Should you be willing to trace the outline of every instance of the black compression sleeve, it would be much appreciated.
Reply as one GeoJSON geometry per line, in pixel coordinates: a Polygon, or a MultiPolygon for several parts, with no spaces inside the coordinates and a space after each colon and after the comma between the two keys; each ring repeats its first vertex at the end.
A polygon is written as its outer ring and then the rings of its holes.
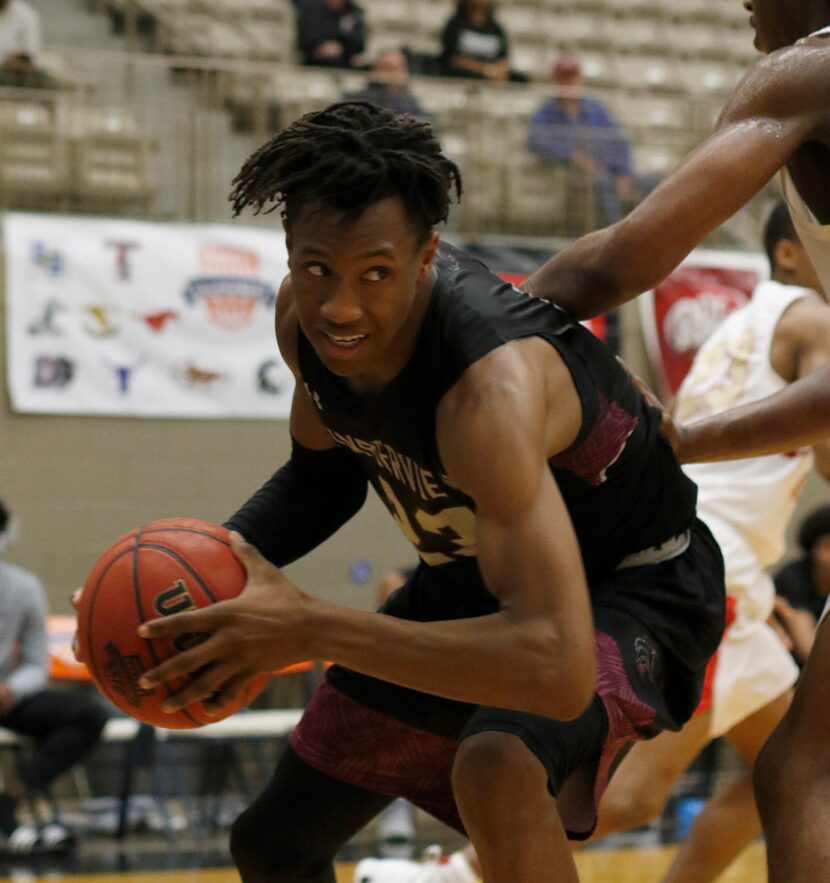
{"type": "Polygon", "coordinates": [[[367,480],[355,455],[342,448],[314,451],[293,440],[291,458],[224,524],[228,528],[237,531],[267,559],[277,566],[284,566],[303,556],[323,542],[360,509],[367,495],[367,480]]]}

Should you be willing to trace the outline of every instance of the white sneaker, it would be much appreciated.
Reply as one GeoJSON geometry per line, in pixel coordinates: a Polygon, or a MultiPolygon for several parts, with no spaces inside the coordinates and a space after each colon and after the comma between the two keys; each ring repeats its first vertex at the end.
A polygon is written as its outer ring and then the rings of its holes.
{"type": "Polygon", "coordinates": [[[40,846],[43,851],[48,853],[57,854],[68,852],[75,844],[75,839],[74,835],[66,826],[59,822],[55,821],[45,824],[40,833],[40,846]]]}
{"type": "Polygon", "coordinates": [[[440,847],[432,846],[426,850],[425,859],[423,863],[396,859],[364,859],[356,866],[354,883],[478,883],[478,878],[463,853],[457,852],[448,857],[443,856],[440,847]]]}
{"type": "Polygon", "coordinates": [[[21,824],[7,837],[5,848],[6,852],[17,855],[29,855],[38,850],[40,832],[36,826],[27,824],[21,824]]]}

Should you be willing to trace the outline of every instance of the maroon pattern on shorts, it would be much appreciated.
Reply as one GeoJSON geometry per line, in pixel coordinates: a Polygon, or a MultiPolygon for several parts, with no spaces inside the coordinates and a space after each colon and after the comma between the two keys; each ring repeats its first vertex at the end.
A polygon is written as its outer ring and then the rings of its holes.
{"type": "Polygon", "coordinates": [[[289,743],[296,754],[312,767],[339,780],[376,792],[403,797],[457,830],[464,831],[452,793],[451,772],[457,745],[455,741],[409,726],[360,704],[323,682],[312,697],[298,726],[292,732],[289,743]]]}
{"type": "MultiPolygon", "coordinates": [[[[403,724],[340,693],[326,682],[316,690],[289,741],[290,746],[310,766],[337,779],[370,790],[392,796],[402,796],[457,830],[464,831],[452,794],[451,773],[457,745],[455,741],[403,724]]],[[[595,825],[597,805],[607,786],[610,768],[624,743],[643,738],[643,733],[655,719],[655,711],[635,694],[615,638],[595,629],[594,638],[598,669],[597,691],[608,716],[608,732],[599,760],[574,769],[558,796],[559,812],[566,830],[578,839],[587,836],[595,825]]]]}
{"type": "Polygon", "coordinates": [[[607,786],[610,768],[619,751],[626,742],[643,739],[643,733],[655,719],[655,711],[635,694],[624,665],[620,650],[614,638],[600,631],[595,631],[595,650],[599,664],[598,673],[597,692],[603,702],[608,718],[608,731],[594,785],[594,800],[596,807],[607,786]]]}

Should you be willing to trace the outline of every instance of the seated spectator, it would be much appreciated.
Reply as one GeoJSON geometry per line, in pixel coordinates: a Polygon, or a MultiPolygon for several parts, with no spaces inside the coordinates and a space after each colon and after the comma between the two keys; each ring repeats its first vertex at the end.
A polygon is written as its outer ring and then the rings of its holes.
{"type": "Polygon", "coordinates": [[[613,223],[622,217],[624,204],[635,201],[658,183],[645,177],[635,177],[632,167],[630,145],[615,118],[600,100],[585,96],[580,60],[576,54],[567,53],[560,56],[552,68],[551,77],[556,93],[532,115],[529,125],[528,149],[533,153],[558,162],[568,162],[572,168],[586,177],[595,195],[601,215],[597,226],[613,223]]]}
{"type": "Polygon", "coordinates": [[[409,114],[417,118],[427,119],[426,114],[409,88],[409,72],[406,58],[400,50],[388,49],[380,53],[374,64],[365,89],[344,95],[344,99],[365,101],[388,109],[397,114],[409,114]]]}
{"type": "MultiPolygon", "coordinates": [[[[0,726],[33,739],[33,750],[19,766],[16,779],[6,781],[0,795],[0,851],[16,854],[66,851],[75,843],[72,833],[55,818],[30,824],[22,824],[17,812],[20,802],[47,795],[53,781],[84,758],[97,743],[107,718],[102,702],[94,695],[47,688],[48,674],[47,607],[42,586],[35,575],[0,558],[0,584],[3,588],[0,606],[0,726]]],[[[8,543],[11,523],[8,511],[0,501],[0,556],[8,543]]]]}
{"type": "Polygon", "coordinates": [[[303,64],[307,65],[342,68],[361,68],[365,62],[363,55],[366,41],[366,27],[363,9],[351,0],[303,0],[298,9],[297,23],[298,31],[297,43],[303,64]]]}
{"type": "Polygon", "coordinates": [[[42,49],[41,26],[37,11],[25,0],[0,0],[0,85],[6,86],[37,87],[45,84],[46,76],[38,67],[38,59],[42,49]]]}
{"type": "Polygon", "coordinates": [[[507,37],[502,27],[495,19],[492,0],[458,0],[456,11],[446,23],[442,36],[442,63],[443,73],[448,76],[477,78],[499,83],[511,80],[526,81],[526,76],[510,70],[508,57],[509,50],[507,37]]]}
{"type": "Polygon", "coordinates": [[[774,578],[778,598],[776,603],[775,616],[790,639],[794,656],[801,666],[805,662],[812,646],[814,630],[830,595],[830,506],[821,506],[806,517],[798,530],[798,541],[803,553],[801,558],[785,566],[774,578]]]}

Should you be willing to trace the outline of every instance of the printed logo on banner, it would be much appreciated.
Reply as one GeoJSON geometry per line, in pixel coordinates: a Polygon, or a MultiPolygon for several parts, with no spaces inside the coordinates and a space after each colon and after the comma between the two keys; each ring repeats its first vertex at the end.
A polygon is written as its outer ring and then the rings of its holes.
{"type": "Polygon", "coordinates": [[[120,395],[125,396],[130,393],[130,386],[134,375],[137,370],[143,366],[145,359],[141,359],[131,365],[123,364],[116,364],[103,359],[103,362],[112,372],[115,378],[117,386],[117,390],[120,395]]]}
{"type": "Polygon", "coordinates": [[[72,380],[74,376],[74,363],[68,358],[64,356],[40,356],[35,359],[33,383],[36,388],[52,388],[61,389],[67,386],[72,380]]]}
{"type": "Polygon", "coordinates": [[[135,314],[136,318],[146,324],[149,329],[156,333],[161,333],[165,328],[169,322],[179,318],[179,313],[173,310],[162,310],[153,313],[145,314],[135,314]]]}
{"type": "Polygon", "coordinates": [[[109,240],[103,243],[105,248],[110,248],[114,250],[114,270],[116,278],[122,281],[127,281],[131,279],[132,271],[131,256],[133,251],[141,248],[140,243],[132,241],[109,240]]]}
{"type": "Polygon", "coordinates": [[[673,396],[688,372],[698,348],[730,312],[746,303],[761,277],[759,271],[732,266],[727,252],[715,262],[697,265],[687,264],[678,268],[656,287],[650,297],[641,299],[640,308],[649,356],[657,373],[662,395],[666,398],[673,396]]]}
{"type": "Polygon", "coordinates": [[[212,245],[200,247],[198,257],[199,270],[206,275],[191,279],[182,295],[187,304],[194,305],[202,301],[206,306],[209,321],[218,327],[232,332],[252,325],[257,304],[270,308],[275,304],[276,294],[272,286],[258,278],[260,270],[260,257],[256,251],[233,246],[212,245]]]}
{"type": "Polygon", "coordinates": [[[42,241],[33,241],[31,249],[31,259],[32,265],[40,270],[51,278],[58,278],[64,274],[66,262],[63,253],[57,249],[52,248],[42,241]]]}
{"type": "Polygon", "coordinates": [[[700,290],[694,298],[686,297],[674,302],[665,314],[663,328],[665,339],[675,352],[680,353],[695,352],[731,311],[744,304],[747,299],[744,293],[733,288],[723,287],[716,290],[700,290]]]}
{"type": "Polygon", "coordinates": [[[219,370],[201,367],[193,362],[187,362],[179,366],[175,366],[171,372],[174,379],[180,384],[190,389],[208,390],[212,392],[227,385],[230,379],[230,374],[219,370]]]}
{"type": "Polygon", "coordinates": [[[259,390],[264,393],[271,395],[279,395],[285,391],[285,385],[280,372],[281,362],[274,357],[263,362],[259,367],[257,373],[257,385],[259,390]]]}
{"type": "Polygon", "coordinates": [[[111,321],[113,307],[103,304],[93,304],[85,307],[84,311],[87,315],[88,319],[83,325],[84,331],[91,336],[98,338],[105,338],[114,336],[121,329],[111,321]]]}
{"type": "Polygon", "coordinates": [[[59,336],[64,332],[55,323],[55,317],[58,312],[66,309],[65,305],[53,298],[48,300],[44,306],[40,317],[31,322],[28,327],[28,334],[32,336],[48,335],[59,336]]]}

